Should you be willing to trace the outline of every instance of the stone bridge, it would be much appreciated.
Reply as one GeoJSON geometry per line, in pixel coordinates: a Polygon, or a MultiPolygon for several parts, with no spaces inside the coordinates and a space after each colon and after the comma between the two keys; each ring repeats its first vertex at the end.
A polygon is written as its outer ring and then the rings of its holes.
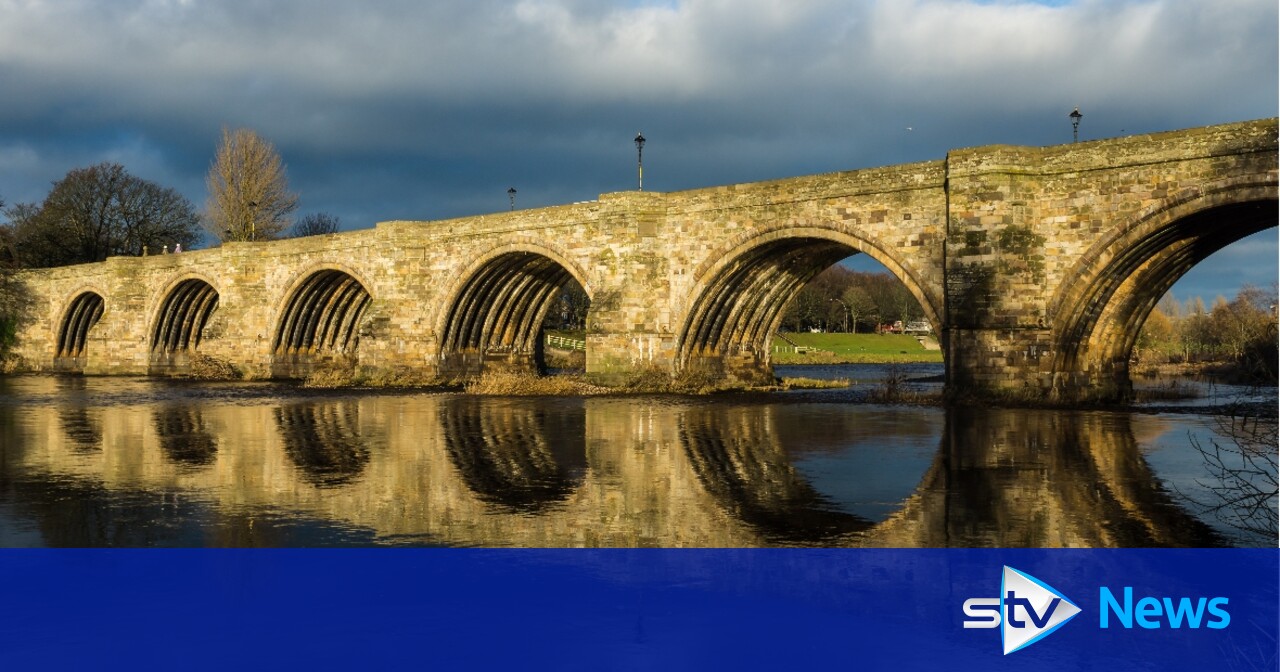
{"type": "Polygon", "coordinates": [[[744,384],[771,379],[770,343],[787,301],[817,273],[855,252],[870,255],[906,284],[941,337],[950,390],[982,393],[1109,397],[1128,390],[1128,359],[1144,317],[1178,278],[1209,254],[1277,222],[1277,120],[1269,119],[1044,148],[993,146],[951,151],[944,160],[671,193],[635,192],[604,194],[597,201],[439,221],[389,221],[367,230],[273,242],[228,244],[213,249],[28,272],[21,276],[36,300],[19,338],[18,353],[28,368],[104,374],[182,373],[195,353],[225,361],[248,376],[298,377],[329,358],[354,362],[362,371],[469,377],[489,367],[537,367],[542,320],[560,287],[576,281],[589,295],[586,373],[604,383],[655,370],[673,375],[706,369],[744,384]]]}

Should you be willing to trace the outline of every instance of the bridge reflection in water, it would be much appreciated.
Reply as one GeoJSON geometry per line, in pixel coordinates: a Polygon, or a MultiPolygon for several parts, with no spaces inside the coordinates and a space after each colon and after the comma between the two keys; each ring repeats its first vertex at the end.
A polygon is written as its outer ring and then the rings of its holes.
{"type": "MultiPolygon", "coordinates": [[[[557,399],[481,398],[458,395],[378,395],[333,397],[251,392],[191,400],[162,383],[145,383],[143,394],[60,395],[61,379],[19,378],[0,399],[0,543],[7,545],[272,545],[419,544],[507,546],[1200,546],[1221,544],[1225,539],[1176,503],[1143,458],[1143,443],[1167,434],[1180,419],[1115,413],[871,407],[816,401],[650,398],[557,399]]],[[[114,381],[93,379],[87,384],[110,388],[114,381]]]]}

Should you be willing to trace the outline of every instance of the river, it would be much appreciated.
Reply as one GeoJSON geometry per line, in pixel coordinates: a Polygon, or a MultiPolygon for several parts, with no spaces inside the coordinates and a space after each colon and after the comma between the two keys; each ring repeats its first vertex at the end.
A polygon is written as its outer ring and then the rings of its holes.
{"type": "MultiPolygon", "coordinates": [[[[867,388],[895,374],[923,392],[940,387],[940,365],[898,368],[853,365],[801,371],[779,367],[779,374],[849,378],[851,389],[750,394],[565,398],[477,397],[458,393],[308,390],[282,383],[201,383],[160,379],[29,376],[0,378],[0,547],[188,546],[281,547],[394,545],[554,547],[603,546],[648,547],[991,547],[1273,546],[1276,542],[1276,419],[1239,418],[1179,408],[1077,411],[859,404],[867,388]]],[[[1221,402],[1247,391],[1214,385],[1221,402]]]]}

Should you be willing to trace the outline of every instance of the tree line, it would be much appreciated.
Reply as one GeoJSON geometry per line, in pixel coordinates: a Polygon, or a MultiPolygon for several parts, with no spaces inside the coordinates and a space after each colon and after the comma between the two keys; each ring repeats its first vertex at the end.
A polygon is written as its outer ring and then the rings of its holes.
{"type": "Polygon", "coordinates": [[[1201,297],[1180,301],[1170,293],[1163,297],[1144,323],[1135,346],[1134,357],[1139,363],[1231,363],[1242,377],[1255,382],[1273,382],[1277,380],[1278,361],[1277,287],[1274,283],[1269,290],[1246,284],[1232,301],[1219,295],[1207,309],[1201,297]]]}
{"type": "Polygon", "coordinates": [[[199,247],[203,242],[259,241],[336,232],[341,224],[336,217],[323,213],[308,214],[295,222],[292,216],[298,206],[298,195],[289,190],[285,166],[272,144],[248,129],[224,130],[205,181],[209,193],[203,210],[197,210],[190,200],[171,188],[132,175],[120,163],[106,162],[71,170],[54,184],[42,203],[0,204],[6,222],[0,223],[0,264],[10,267],[41,268],[102,261],[111,256],[139,256],[199,247]]]}
{"type": "Polygon", "coordinates": [[[887,272],[870,272],[856,271],[838,264],[822,272],[796,294],[783,311],[782,329],[797,332],[813,330],[859,333],[874,333],[884,325],[900,321],[906,323],[923,319],[924,311],[917,300],[900,280],[887,272]]]}

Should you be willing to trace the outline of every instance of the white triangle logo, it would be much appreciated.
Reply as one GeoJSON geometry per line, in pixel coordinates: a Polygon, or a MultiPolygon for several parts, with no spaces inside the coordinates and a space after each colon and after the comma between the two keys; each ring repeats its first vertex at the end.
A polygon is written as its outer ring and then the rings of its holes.
{"type": "Polygon", "coordinates": [[[1058,591],[1033,577],[1010,567],[1004,565],[1000,597],[1002,621],[1001,631],[1004,654],[1008,654],[1030,645],[1048,635],[1082,611],[1058,591]]]}

